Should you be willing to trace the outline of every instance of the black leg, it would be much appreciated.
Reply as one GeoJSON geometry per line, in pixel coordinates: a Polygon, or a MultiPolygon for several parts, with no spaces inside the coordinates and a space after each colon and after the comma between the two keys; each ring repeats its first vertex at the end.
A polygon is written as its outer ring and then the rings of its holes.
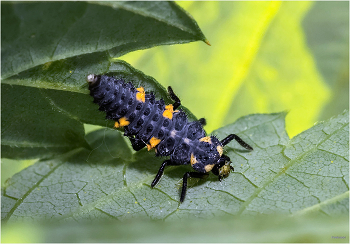
{"type": "Polygon", "coordinates": [[[176,101],[173,104],[173,108],[174,110],[178,108],[181,104],[181,101],[180,100],[175,94],[170,86],[168,86],[168,91],[169,95],[173,101],[176,101]]]}
{"type": "Polygon", "coordinates": [[[249,150],[253,150],[253,148],[241,139],[241,138],[234,134],[231,134],[229,135],[221,141],[221,144],[224,146],[228,144],[228,143],[234,139],[235,140],[243,147],[249,150]]]}
{"type": "Polygon", "coordinates": [[[208,173],[192,172],[186,172],[183,177],[183,182],[181,194],[180,200],[181,204],[184,200],[186,193],[187,187],[187,183],[188,177],[193,178],[202,178],[208,175],[208,173]]]}
{"type": "Polygon", "coordinates": [[[205,126],[206,124],[206,119],[205,118],[201,118],[198,120],[202,126],[205,126]]]}
{"type": "Polygon", "coordinates": [[[146,145],[142,140],[134,138],[135,137],[129,136],[128,137],[131,143],[134,150],[137,151],[138,151],[145,147],[146,145]]]}
{"type": "Polygon", "coordinates": [[[171,160],[165,160],[162,164],[158,171],[157,175],[155,177],[151,185],[152,188],[158,183],[163,174],[164,170],[166,166],[176,166],[180,165],[180,164],[172,162],[171,160]]]}

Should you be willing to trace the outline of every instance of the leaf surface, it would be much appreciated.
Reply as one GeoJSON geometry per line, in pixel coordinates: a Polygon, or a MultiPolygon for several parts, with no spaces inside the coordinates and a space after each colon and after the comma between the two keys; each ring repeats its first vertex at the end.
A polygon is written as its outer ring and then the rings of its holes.
{"type": "Polygon", "coordinates": [[[90,53],[111,51],[112,57],[117,57],[131,51],[148,48],[157,45],[191,42],[205,39],[204,35],[191,17],[173,2],[136,2],[132,3],[126,2],[103,3],[95,2],[41,2],[11,3],[2,3],[2,66],[2,79],[6,78],[45,63],[90,53]]]}
{"type": "Polygon", "coordinates": [[[236,142],[232,142],[225,147],[226,153],[232,160],[235,172],[221,182],[212,176],[205,180],[191,179],[184,203],[180,205],[178,201],[182,175],[191,168],[187,166],[167,168],[160,183],[152,190],[150,185],[163,159],[154,157],[153,153],[143,150],[133,153],[122,134],[116,130],[104,129],[92,132],[86,137],[93,150],[77,149],[66,154],[46,161],[40,161],[15,175],[8,182],[8,186],[4,189],[2,199],[2,219],[11,222],[19,219],[30,220],[40,218],[66,220],[73,219],[79,221],[84,219],[109,218],[120,220],[141,217],[152,219],[183,219],[191,216],[206,218],[213,216],[234,215],[254,215],[258,213],[277,213],[296,214],[318,212],[327,215],[339,215],[348,212],[349,190],[348,186],[349,144],[348,119],[349,115],[346,110],[343,114],[315,126],[290,140],[285,132],[284,118],[286,113],[250,115],[239,119],[235,123],[217,130],[215,134],[220,138],[234,132],[253,147],[255,151],[249,152],[243,150],[236,142]]]}
{"type": "Polygon", "coordinates": [[[2,104],[1,119],[2,126],[1,135],[1,145],[2,157],[17,159],[26,158],[48,157],[57,154],[64,153],[71,150],[76,147],[89,147],[84,138],[85,135],[83,125],[73,118],[59,110],[54,106],[50,100],[46,99],[45,94],[39,90],[34,88],[27,88],[19,86],[11,86],[6,84],[2,84],[2,93],[1,100],[2,104]]]}

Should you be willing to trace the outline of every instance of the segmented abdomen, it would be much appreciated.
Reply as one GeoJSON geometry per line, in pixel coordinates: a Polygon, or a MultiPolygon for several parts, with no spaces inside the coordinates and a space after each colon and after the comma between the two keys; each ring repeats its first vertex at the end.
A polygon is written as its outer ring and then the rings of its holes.
{"type": "Polygon", "coordinates": [[[180,164],[188,163],[190,160],[190,154],[197,146],[199,139],[205,136],[205,132],[199,122],[188,122],[186,114],[181,110],[173,111],[173,105],[166,105],[162,99],[156,100],[154,94],[146,94],[142,87],[136,88],[130,83],[125,83],[123,79],[102,75],[100,76],[95,76],[95,82],[89,82],[90,95],[94,97],[94,102],[100,106],[99,110],[106,112],[106,119],[116,120],[115,127],[124,127],[126,136],[134,136],[136,140],[141,140],[147,144],[148,149],[156,148],[157,155],[162,156],[172,155],[172,159],[180,164]]]}

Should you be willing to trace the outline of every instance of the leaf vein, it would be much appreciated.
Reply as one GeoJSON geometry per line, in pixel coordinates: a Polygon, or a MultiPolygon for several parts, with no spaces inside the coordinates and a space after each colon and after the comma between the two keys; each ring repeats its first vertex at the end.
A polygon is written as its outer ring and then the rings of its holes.
{"type": "Polygon", "coordinates": [[[219,192],[221,192],[227,194],[232,197],[241,202],[243,202],[245,201],[241,199],[226,191],[222,190],[216,189],[206,186],[206,188],[219,192]]]}
{"type": "MultiPolygon", "coordinates": [[[[257,188],[250,198],[243,204],[238,212],[238,215],[242,214],[243,212],[252,201],[258,196],[260,192],[266,188],[269,184],[274,182],[275,180],[286,172],[286,170],[299,161],[304,157],[313,152],[317,150],[318,150],[318,146],[320,145],[328,139],[334,134],[349,124],[350,123],[346,123],[338,129],[329,134],[326,138],[319,143],[312,147],[308,149],[299,156],[289,161],[284,168],[281,169],[275,176],[271,178],[271,180],[266,181],[261,188],[257,188]]],[[[289,146],[295,146],[293,145],[294,144],[285,146],[283,151],[289,146]]]]}
{"type": "Polygon", "coordinates": [[[149,215],[147,211],[145,209],[141,204],[140,202],[136,197],[133,192],[129,189],[128,190],[131,195],[132,193],[132,195],[134,198],[137,203],[138,201],[138,204],[143,210],[148,217],[149,217],[149,215]]]}
{"type": "Polygon", "coordinates": [[[119,220],[116,216],[110,214],[104,211],[103,210],[96,207],[94,208],[98,211],[99,211],[104,214],[114,219],[119,220]]]}
{"type": "Polygon", "coordinates": [[[54,60],[53,57],[54,57],[58,47],[63,39],[64,39],[67,34],[77,22],[78,22],[85,16],[87,12],[86,9],[85,10],[84,14],[80,16],[81,17],[75,19],[73,23],[71,23],[71,24],[67,29],[65,33],[61,37],[58,41],[53,51],[50,59],[53,61],[54,60]]]}
{"type": "Polygon", "coordinates": [[[318,150],[323,151],[328,153],[339,157],[343,159],[348,162],[350,161],[343,156],[338,154],[337,154],[333,152],[331,152],[321,148],[318,148],[318,150]]]}
{"type": "Polygon", "coordinates": [[[178,202],[174,199],[168,194],[158,188],[153,188],[149,185],[145,183],[142,184],[146,186],[147,186],[152,189],[154,189],[160,192],[165,195],[171,200],[176,202],[178,202]]]}
{"type": "Polygon", "coordinates": [[[331,198],[307,208],[300,210],[294,213],[292,216],[296,216],[303,215],[309,212],[314,212],[319,210],[323,210],[321,208],[328,205],[338,202],[344,199],[349,198],[349,191],[345,192],[332,198],[331,198]]]}
{"type": "Polygon", "coordinates": [[[59,163],[54,167],[46,174],[39,180],[30,188],[28,190],[14,205],[12,208],[3,220],[6,222],[7,222],[14,212],[23,202],[30,193],[39,186],[41,182],[47,178],[58,168],[62,165],[64,164],[64,162],[60,162],[62,163],[59,163]]]}
{"type": "Polygon", "coordinates": [[[84,122],[80,121],[79,117],[75,116],[59,106],[49,97],[44,90],[45,89],[40,89],[41,94],[42,93],[44,98],[47,99],[51,106],[58,109],[59,111],[63,113],[68,117],[72,119],[76,120],[82,123],[84,122]]]}
{"type": "MultiPolygon", "coordinates": [[[[118,5],[119,8],[126,11],[130,12],[134,14],[138,14],[145,17],[157,20],[158,21],[166,24],[166,25],[174,27],[182,31],[184,31],[195,36],[196,34],[195,32],[185,26],[178,24],[173,23],[175,22],[170,22],[165,19],[164,19],[159,16],[152,14],[147,13],[146,11],[142,11],[136,8],[127,6],[123,4],[122,5],[118,5]]],[[[170,4],[172,4],[171,1],[170,4]]]]}

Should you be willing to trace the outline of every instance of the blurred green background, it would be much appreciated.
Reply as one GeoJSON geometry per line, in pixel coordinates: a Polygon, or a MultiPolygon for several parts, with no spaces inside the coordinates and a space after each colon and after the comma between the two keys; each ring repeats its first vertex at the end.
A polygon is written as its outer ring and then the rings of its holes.
{"type": "Polygon", "coordinates": [[[68,223],[38,225],[40,224],[16,223],[6,225],[3,229],[2,242],[14,242],[18,243],[33,242],[107,242],[124,242],[177,243],[181,242],[190,243],[231,243],[235,242],[242,243],[311,243],[346,243],[349,239],[348,232],[349,226],[347,217],[331,218],[316,216],[300,217],[296,218],[277,215],[236,217],[228,215],[220,218],[212,219],[201,219],[181,221],[168,221],[164,223],[157,221],[150,221],[137,218],[129,221],[118,222],[116,221],[108,221],[80,224],[70,222],[68,223]]]}
{"type": "Polygon", "coordinates": [[[349,85],[348,81],[349,67],[349,26],[348,22],[349,12],[349,2],[225,2],[176,2],[191,14],[197,22],[212,46],[199,42],[180,45],[162,46],[130,53],[121,58],[152,77],[165,86],[171,85],[182,101],[198,118],[205,117],[207,121],[206,131],[209,132],[233,122],[238,118],[251,113],[265,113],[289,111],[286,121],[287,131],[290,138],[309,128],[316,122],[338,114],[349,107],[349,85]]]}

